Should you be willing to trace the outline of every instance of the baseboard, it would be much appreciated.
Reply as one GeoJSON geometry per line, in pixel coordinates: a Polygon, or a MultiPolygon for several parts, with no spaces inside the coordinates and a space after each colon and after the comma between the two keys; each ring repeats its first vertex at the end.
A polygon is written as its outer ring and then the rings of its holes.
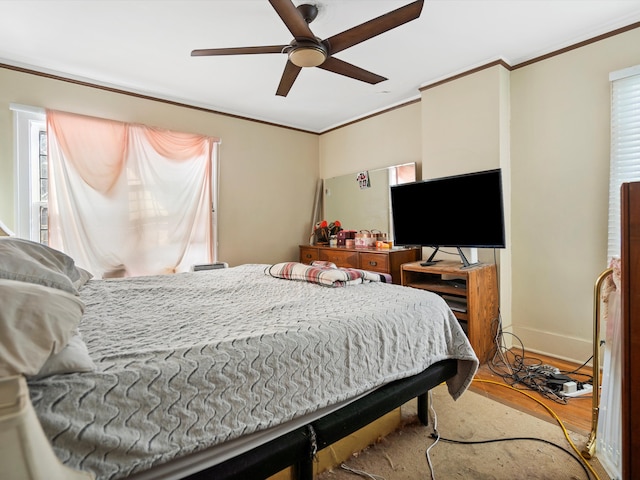
{"type": "MultiPolygon", "coordinates": [[[[533,352],[580,364],[588,360],[593,354],[593,345],[592,341],[574,337],[560,335],[527,327],[521,327],[513,325],[513,332],[522,342],[526,352],[533,352]]],[[[520,344],[515,339],[512,343],[513,348],[520,348],[520,344]]]]}

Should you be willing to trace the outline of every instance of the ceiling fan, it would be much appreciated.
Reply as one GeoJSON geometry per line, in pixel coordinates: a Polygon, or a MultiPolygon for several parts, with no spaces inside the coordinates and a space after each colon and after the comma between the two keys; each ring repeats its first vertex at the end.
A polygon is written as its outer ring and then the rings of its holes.
{"type": "Polygon", "coordinates": [[[319,14],[316,5],[303,4],[296,7],[291,0],[268,0],[294,37],[290,44],[284,45],[204,49],[193,50],[190,56],[207,56],[282,53],[288,54],[288,60],[275,95],[287,96],[302,67],[316,67],[371,84],[375,84],[388,79],[336,58],[332,55],[417,18],[420,16],[424,0],[418,0],[340,33],[323,40],[316,37],[308,26],[319,14]]]}

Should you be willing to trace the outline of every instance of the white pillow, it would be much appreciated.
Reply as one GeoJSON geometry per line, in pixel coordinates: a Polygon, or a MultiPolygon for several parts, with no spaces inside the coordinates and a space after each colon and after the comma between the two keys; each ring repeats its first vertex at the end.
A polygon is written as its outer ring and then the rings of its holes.
{"type": "Polygon", "coordinates": [[[78,297],[65,291],[36,284],[12,280],[0,279],[0,377],[22,374],[26,376],[32,376],[37,374],[52,354],[56,354],[63,350],[76,331],[84,310],[84,305],[78,297]]]}
{"type": "Polygon", "coordinates": [[[95,363],[91,359],[86,345],[82,339],[80,333],[76,332],[71,338],[66,346],[58,353],[52,354],[47,360],[35,377],[37,379],[56,374],[65,374],[79,372],[87,372],[94,371],[96,367],[95,363]]]}
{"type": "Polygon", "coordinates": [[[92,276],[89,272],[75,265],[74,260],[64,253],[39,243],[14,237],[0,237],[0,279],[14,280],[38,284],[63,290],[76,295],[79,288],[87,282],[92,276]]]}

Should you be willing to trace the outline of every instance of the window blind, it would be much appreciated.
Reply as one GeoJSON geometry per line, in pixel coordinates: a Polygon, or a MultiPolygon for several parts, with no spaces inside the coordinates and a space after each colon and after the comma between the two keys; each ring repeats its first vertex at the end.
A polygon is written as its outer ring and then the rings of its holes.
{"type": "Polygon", "coordinates": [[[620,188],[623,183],[640,180],[640,66],[612,73],[610,77],[611,83],[611,143],[608,232],[608,258],[619,257],[621,248],[620,227],[620,188]]]}

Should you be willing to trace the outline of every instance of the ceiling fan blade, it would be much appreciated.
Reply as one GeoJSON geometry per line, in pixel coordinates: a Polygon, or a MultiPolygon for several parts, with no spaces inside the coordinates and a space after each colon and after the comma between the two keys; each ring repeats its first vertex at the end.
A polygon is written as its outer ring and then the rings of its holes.
{"type": "Polygon", "coordinates": [[[319,68],[371,84],[376,84],[388,79],[346,62],[330,56],[324,63],[318,66],[319,68]]]}
{"type": "Polygon", "coordinates": [[[285,97],[289,92],[293,84],[302,68],[295,65],[288,60],[276,93],[276,95],[285,97]]]}
{"type": "Polygon", "coordinates": [[[229,55],[252,54],[281,53],[289,45],[275,45],[271,46],[240,47],[228,48],[198,49],[191,51],[191,56],[210,56],[229,55]]]}
{"type": "Polygon", "coordinates": [[[424,0],[419,0],[352,28],[328,38],[323,41],[331,55],[383,33],[415,19],[419,18],[423,6],[424,0]]]}
{"type": "Polygon", "coordinates": [[[297,39],[302,38],[315,39],[315,37],[304,18],[295,6],[290,0],[269,0],[269,1],[293,36],[297,39]]]}

